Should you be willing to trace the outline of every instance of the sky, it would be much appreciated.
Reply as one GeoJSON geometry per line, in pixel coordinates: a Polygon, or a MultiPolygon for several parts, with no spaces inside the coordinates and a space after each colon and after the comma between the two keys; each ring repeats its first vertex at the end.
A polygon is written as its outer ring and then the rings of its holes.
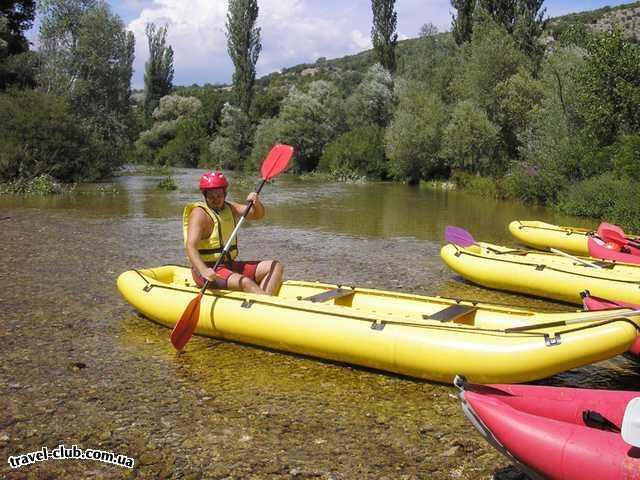
{"type": "MultiPolygon", "coordinates": [[[[258,25],[261,29],[262,50],[256,67],[258,77],[288,67],[303,63],[314,63],[319,57],[334,58],[356,53],[371,48],[370,34],[372,17],[370,0],[258,0],[259,12],[258,25]]],[[[144,26],[150,22],[168,27],[167,40],[174,50],[174,85],[227,84],[231,82],[233,66],[226,49],[225,25],[228,0],[113,0],[108,2],[113,12],[120,16],[136,39],[133,88],[143,88],[144,65],[149,55],[144,26]]],[[[416,37],[422,25],[432,22],[441,31],[449,30],[451,22],[450,0],[396,0],[397,30],[400,39],[416,37]]],[[[544,5],[548,16],[552,17],[568,13],[596,9],[608,5],[613,6],[628,2],[609,0],[574,1],[570,0],[547,0],[544,5]]],[[[37,45],[37,24],[31,37],[37,45]]]]}

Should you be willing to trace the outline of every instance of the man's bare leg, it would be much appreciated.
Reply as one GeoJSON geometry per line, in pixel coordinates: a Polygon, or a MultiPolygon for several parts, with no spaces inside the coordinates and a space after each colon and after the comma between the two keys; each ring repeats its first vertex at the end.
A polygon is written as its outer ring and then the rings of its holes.
{"type": "Polygon", "coordinates": [[[266,292],[255,282],[249,278],[237,273],[233,273],[228,277],[227,282],[227,287],[232,290],[241,291],[249,293],[260,294],[266,294],[266,292]]]}
{"type": "Polygon", "coordinates": [[[278,292],[282,283],[284,267],[279,261],[262,261],[257,265],[256,272],[256,281],[264,292],[269,295],[277,295],[278,292]]]}

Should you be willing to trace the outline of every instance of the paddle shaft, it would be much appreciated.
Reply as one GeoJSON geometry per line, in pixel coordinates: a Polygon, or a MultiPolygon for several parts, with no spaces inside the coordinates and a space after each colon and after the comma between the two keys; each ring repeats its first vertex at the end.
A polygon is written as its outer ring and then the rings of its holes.
{"type": "Polygon", "coordinates": [[[623,312],[613,312],[608,314],[585,316],[562,321],[550,322],[533,325],[526,325],[515,327],[505,329],[505,333],[510,333],[561,326],[565,326],[577,323],[581,323],[595,321],[602,321],[621,318],[627,318],[633,316],[640,315],[640,309],[623,312]]]}
{"type": "MultiPolygon", "coordinates": [[[[230,249],[232,244],[233,239],[236,237],[238,231],[245,219],[253,205],[255,201],[251,200],[247,205],[230,236],[226,243],[220,256],[214,265],[213,270],[215,271],[220,264],[224,260],[230,249]]],[[[267,180],[263,179],[254,193],[258,194],[260,193],[267,180]]],[[[201,294],[204,294],[210,282],[207,278],[201,290],[201,294]]]]}
{"type": "Polygon", "coordinates": [[[583,260],[574,256],[557,249],[553,248],[550,248],[550,251],[556,254],[572,259],[577,262],[586,266],[598,269],[603,269],[602,267],[596,264],[589,262],[583,260]]]}

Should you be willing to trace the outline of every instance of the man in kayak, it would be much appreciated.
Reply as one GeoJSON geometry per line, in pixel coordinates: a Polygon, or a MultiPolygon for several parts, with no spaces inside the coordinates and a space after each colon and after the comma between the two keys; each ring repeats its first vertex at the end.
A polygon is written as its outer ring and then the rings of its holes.
{"type": "MultiPolygon", "coordinates": [[[[251,293],[274,295],[278,293],[283,278],[283,267],[280,262],[271,260],[261,261],[237,261],[238,251],[236,236],[227,256],[214,271],[213,267],[219,257],[237,222],[246,206],[241,204],[226,200],[228,181],[220,171],[204,173],[199,180],[199,187],[204,196],[204,201],[191,203],[186,206],[183,213],[183,230],[186,252],[192,267],[193,278],[197,285],[202,287],[207,279],[211,288],[238,290],[251,293]]],[[[258,220],[264,217],[265,209],[256,192],[251,192],[247,198],[247,202],[253,200],[253,205],[246,218],[250,220],[258,220]]]]}

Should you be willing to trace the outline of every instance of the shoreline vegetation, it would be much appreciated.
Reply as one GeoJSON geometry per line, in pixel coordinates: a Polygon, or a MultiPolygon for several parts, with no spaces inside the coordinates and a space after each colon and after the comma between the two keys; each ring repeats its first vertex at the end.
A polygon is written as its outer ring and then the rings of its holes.
{"type": "Polygon", "coordinates": [[[498,4],[483,0],[455,0],[452,31],[440,33],[432,23],[425,23],[417,38],[398,41],[394,31],[398,14],[374,1],[373,49],[352,56],[300,65],[255,79],[255,65],[261,49],[257,2],[230,2],[228,41],[235,70],[233,88],[213,85],[174,86],[173,48],[167,42],[167,27],[146,26],[149,48],[144,92],[131,91],[134,38],[105,2],[90,2],[69,10],[64,0],[39,2],[13,1],[0,19],[0,193],[48,195],[73,191],[77,182],[92,182],[122,174],[122,165],[135,164],[138,174],[162,176],[157,189],[168,191],[177,189],[170,167],[218,168],[254,173],[272,144],[283,142],[295,147],[293,171],[297,176],[352,183],[394,181],[444,190],[457,189],[478,195],[548,206],[567,214],[604,219],[640,231],[640,186],[640,32],[633,31],[639,3],[547,19],[542,1],[509,0],[498,4]],[[38,14],[40,51],[31,51],[24,35],[38,14]],[[245,51],[235,42],[250,34],[252,47],[245,51]]]}

